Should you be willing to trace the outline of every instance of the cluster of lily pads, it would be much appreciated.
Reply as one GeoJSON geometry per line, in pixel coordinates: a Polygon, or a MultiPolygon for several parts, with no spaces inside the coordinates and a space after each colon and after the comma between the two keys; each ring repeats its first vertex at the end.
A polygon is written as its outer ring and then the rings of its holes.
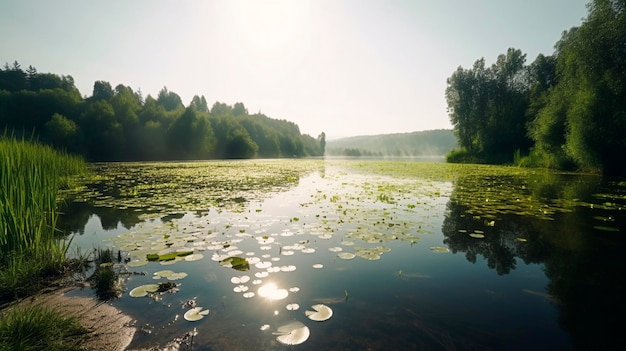
{"type": "MultiPolygon", "coordinates": [[[[189,166],[177,175],[170,175],[159,189],[162,203],[151,209],[162,207],[170,214],[178,214],[162,219],[146,220],[129,232],[112,239],[112,244],[126,253],[131,267],[149,265],[170,265],[179,262],[210,262],[240,273],[230,278],[233,292],[245,299],[258,298],[282,300],[299,291],[298,287],[287,288],[273,285],[268,277],[273,274],[287,274],[298,270],[298,266],[289,261],[299,255],[316,254],[323,247],[340,260],[359,258],[369,261],[379,260],[399,245],[417,244],[423,236],[440,231],[429,218],[440,217],[448,198],[466,205],[469,215],[484,218],[486,225],[496,225],[498,215],[512,211],[518,213],[538,208],[539,216],[549,216],[556,211],[568,211],[570,204],[548,203],[533,196],[528,186],[505,177],[491,177],[476,181],[458,176],[432,176],[419,178],[406,176],[401,178],[381,175],[349,175],[340,171],[326,172],[324,181],[307,188],[293,188],[289,196],[300,200],[287,214],[276,215],[263,200],[272,196],[280,196],[280,192],[253,190],[260,189],[271,172],[258,175],[248,169],[245,179],[252,180],[247,186],[227,185],[227,179],[239,178],[226,163],[221,170],[224,174],[216,175],[217,170],[205,171],[223,182],[210,197],[245,199],[232,208],[221,206],[220,202],[201,200],[189,193],[197,187],[201,196],[207,196],[206,189],[190,179],[202,172],[201,167],[189,166]],[[183,190],[173,184],[192,184],[183,190]],[[200,207],[205,210],[192,213],[186,211],[200,207]],[[470,193],[468,189],[480,187],[480,192],[470,193]]],[[[279,342],[294,346],[308,339],[311,331],[303,323],[295,321],[278,327],[275,333],[279,342]]],[[[305,315],[316,322],[332,317],[332,310],[326,305],[318,304],[305,311],[305,315]]],[[[143,192],[151,191],[156,196],[156,190],[143,183],[135,185],[136,191],[123,195],[124,206],[137,206],[127,202],[141,199],[143,192]]],[[[160,269],[154,273],[153,279],[164,279],[170,282],[184,279],[186,273],[160,269]]],[[[148,296],[159,292],[159,284],[147,284],[133,288],[129,296],[148,296]]],[[[287,189],[297,174],[278,171],[280,180],[268,189],[287,189]]],[[[210,310],[192,306],[184,315],[186,320],[197,321],[208,315],[210,310]]],[[[485,237],[485,231],[475,229],[466,233],[477,240],[485,237]]],[[[430,246],[433,253],[448,253],[449,249],[443,246],[430,246]]],[[[284,305],[288,311],[298,311],[301,307],[294,302],[284,305]]],[[[326,262],[312,264],[312,269],[324,269],[326,262]]],[[[121,178],[119,171],[112,179],[121,178]]],[[[200,175],[201,180],[215,185],[200,175]]],[[[159,173],[157,166],[150,172],[159,173]]]]}
{"type": "Polygon", "coordinates": [[[261,199],[272,193],[293,187],[301,176],[314,171],[320,167],[320,161],[303,161],[288,163],[278,160],[259,160],[246,162],[240,161],[187,162],[121,163],[102,163],[92,165],[94,175],[82,180],[83,186],[66,192],[78,202],[89,202],[98,207],[110,207],[138,211],[144,219],[153,218],[160,213],[174,211],[193,211],[216,207],[233,210],[241,210],[249,198],[261,199]]]}

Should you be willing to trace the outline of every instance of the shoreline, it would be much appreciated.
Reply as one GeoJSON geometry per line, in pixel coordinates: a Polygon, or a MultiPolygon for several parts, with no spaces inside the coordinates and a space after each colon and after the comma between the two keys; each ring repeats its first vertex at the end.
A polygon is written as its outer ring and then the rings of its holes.
{"type": "Polygon", "coordinates": [[[6,307],[7,309],[30,306],[43,306],[54,309],[66,315],[78,318],[79,322],[87,331],[81,338],[80,346],[90,351],[104,350],[117,351],[125,351],[132,341],[136,332],[132,318],[124,314],[116,308],[106,303],[93,298],[78,296],[67,296],[67,293],[77,288],[75,287],[65,287],[31,296],[6,307]]]}

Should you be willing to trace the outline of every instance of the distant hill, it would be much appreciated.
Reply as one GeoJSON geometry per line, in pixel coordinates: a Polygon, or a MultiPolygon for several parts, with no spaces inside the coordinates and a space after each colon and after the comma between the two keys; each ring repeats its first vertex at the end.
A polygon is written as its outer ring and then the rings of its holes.
{"type": "Polygon", "coordinates": [[[359,136],[344,138],[333,140],[328,140],[326,144],[326,155],[331,156],[443,156],[458,145],[452,130],[448,130],[440,129],[407,133],[385,134],[369,136],[359,136]]]}

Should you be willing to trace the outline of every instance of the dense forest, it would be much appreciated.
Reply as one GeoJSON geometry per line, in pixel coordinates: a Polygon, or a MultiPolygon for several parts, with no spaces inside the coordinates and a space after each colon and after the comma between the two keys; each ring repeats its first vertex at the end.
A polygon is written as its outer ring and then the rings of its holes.
{"type": "Polygon", "coordinates": [[[406,133],[386,134],[367,136],[359,136],[344,138],[333,140],[328,140],[326,144],[326,155],[333,156],[348,156],[411,157],[436,156],[443,156],[458,145],[452,130],[441,130],[435,130],[406,133]]]}
{"type": "Polygon", "coordinates": [[[484,58],[477,60],[471,68],[458,68],[447,80],[446,96],[449,114],[460,148],[447,156],[451,162],[522,163],[532,166],[601,172],[605,174],[626,174],[626,163],[622,162],[626,151],[626,0],[593,0],[588,5],[588,15],[580,26],[564,31],[552,55],[539,54],[530,65],[526,65],[526,55],[517,49],[511,48],[504,54],[500,55],[490,67],[486,65],[484,58]]]}
{"type": "Polygon", "coordinates": [[[183,106],[180,96],[164,87],[155,99],[149,95],[144,99],[140,91],[121,84],[114,88],[107,81],[95,81],[91,97],[82,97],[71,76],[61,76],[51,73],[40,73],[31,65],[25,70],[15,61],[11,67],[7,63],[0,71],[0,134],[4,133],[18,137],[33,138],[56,148],[83,155],[89,161],[170,160],[224,158],[255,158],[321,156],[324,152],[325,136],[323,132],[317,139],[301,133],[297,125],[289,121],[273,119],[260,113],[250,115],[243,103],[236,103],[232,106],[217,101],[210,109],[204,96],[195,96],[187,107],[183,106]]]}

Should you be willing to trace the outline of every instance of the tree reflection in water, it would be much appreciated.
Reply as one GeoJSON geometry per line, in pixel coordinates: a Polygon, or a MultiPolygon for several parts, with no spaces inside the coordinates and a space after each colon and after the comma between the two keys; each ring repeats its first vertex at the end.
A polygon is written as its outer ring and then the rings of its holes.
{"type": "MultiPolygon", "coordinates": [[[[626,208],[626,204],[621,183],[604,180],[600,177],[546,174],[542,174],[527,181],[529,195],[539,200],[548,207],[553,204],[574,201],[576,205],[553,214],[548,218],[527,213],[497,213],[472,206],[470,202],[452,200],[448,202],[442,229],[444,241],[453,253],[463,253],[469,262],[476,263],[479,256],[483,257],[488,267],[500,275],[506,275],[516,268],[517,259],[529,263],[543,264],[546,275],[550,281],[546,289],[551,301],[558,306],[561,326],[569,332],[575,349],[580,350],[609,348],[619,344],[623,317],[626,313],[626,279],[620,264],[625,242],[623,234],[619,232],[604,232],[596,229],[602,219],[612,221],[611,226],[618,228],[625,228],[626,217],[622,208],[626,208]],[[612,200],[619,203],[606,203],[606,194],[617,194],[612,200]],[[484,233],[484,238],[475,238],[468,235],[476,231],[484,233]]],[[[489,180],[490,184],[476,184],[476,178],[459,178],[455,187],[480,189],[493,186],[493,179],[489,180]]],[[[452,194],[451,199],[458,198],[459,194],[452,194]]]]}

